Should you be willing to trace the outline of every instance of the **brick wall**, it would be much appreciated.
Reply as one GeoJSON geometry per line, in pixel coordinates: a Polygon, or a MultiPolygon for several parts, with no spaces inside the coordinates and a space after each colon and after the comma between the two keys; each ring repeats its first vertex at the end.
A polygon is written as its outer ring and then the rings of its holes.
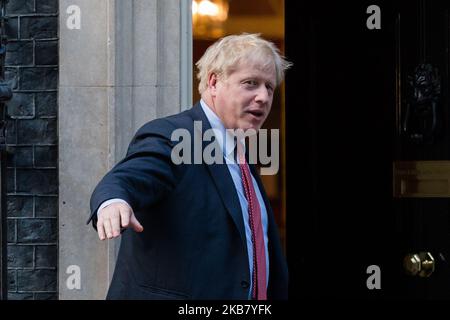
{"type": "Polygon", "coordinates": [[[8,43],[7,48],[5,77],[13,88],[14,98],[8,105],[7,116],[7,141],[8,149],[11,153],[7,163],[7,180],[8,284],[8,299],[57,299],[57,233],[58,227],[57,214],[58,202],[57,141],[57,87],[58,65],[58,0],[9,0],[6,12],[8,18],[7,29],[8,43]]]}

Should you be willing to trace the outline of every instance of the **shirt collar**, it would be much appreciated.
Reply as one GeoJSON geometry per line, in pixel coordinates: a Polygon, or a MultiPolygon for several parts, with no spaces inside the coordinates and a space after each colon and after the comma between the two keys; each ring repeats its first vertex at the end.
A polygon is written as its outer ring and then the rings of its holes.
{"type": "MultiPolygon", "coordinates": [[[[210,124],[212,129],[213,129],[217,139],[216,139],[227,160],[234,162],[235,142],[234,136],[226,129],[222,121],[216,114],[206,103],[202,98],[200,102],[202,108],[210,124]],[[220,138],[224,136],[224,139],[220,138]],[[225,146],[223,145],[225,141],[225,146]]],[[[245,152],[245,144],[243,138],[241,142],[244,147],[245,152]]]]}

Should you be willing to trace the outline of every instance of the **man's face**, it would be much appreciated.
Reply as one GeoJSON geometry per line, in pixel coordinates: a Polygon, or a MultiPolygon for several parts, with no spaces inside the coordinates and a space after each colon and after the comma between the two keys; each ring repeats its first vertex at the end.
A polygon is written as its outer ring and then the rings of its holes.
{"type": "Polygon", "coordinates": [[[276,81],[275,66],[263,69],[251,64],[241,63],[236,70],[223,79],[218,79],[211,91],[215,111],[224,124],[227,129],[241,129],[246,130],[251,128],[256,130],[260,129],[268,115],[271,108],[276,81]]]}

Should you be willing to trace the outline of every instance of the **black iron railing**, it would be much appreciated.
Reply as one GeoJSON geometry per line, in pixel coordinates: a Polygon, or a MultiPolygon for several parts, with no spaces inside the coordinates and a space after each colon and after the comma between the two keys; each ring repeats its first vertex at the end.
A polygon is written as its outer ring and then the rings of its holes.
{"type": "Polygon", "coordinates": [[[0,0],[0,117],[1,115],[0,122],[0,300],[6,300],[8,287],[7,276],[7,233],[6,188],[6,163],[7,159],[6,142],[6,119],[7,115],[5,102],[12,98],[12,91],[10,87],[4,80],[5,68],[6,42],[7,43],[6,27],[7,19],[5,16],[6,12],[6,4],[9,0],[0,0]]]}

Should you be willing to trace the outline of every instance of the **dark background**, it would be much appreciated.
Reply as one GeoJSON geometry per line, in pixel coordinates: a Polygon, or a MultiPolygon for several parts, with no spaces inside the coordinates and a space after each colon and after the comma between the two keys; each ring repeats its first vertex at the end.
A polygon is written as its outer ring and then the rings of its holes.
{"type": "Polygon", "coordinates": [[[412,298],[429,299],[449,299],[450,278],[447,258],[448,236],[450,227],[448,199],[397,199],[393,197],[392,165],[394,160],[447,160],[449,153],[448,123],[449,17],[448,4],[437,1],[386,1],[349,3],[341,1],[286,1],[286,57],[295,64],[287,73],[286,82],[287,153],[287,252],[290,271],[290,298],[307,298],[398,299],[412,298]],[[430,145],[408,145],[398,136],[397,113],[403,112],[408,92],[407,78],[418,64],[424,62],[431,63],[440,69],[443,90],[440,99],[441,115],[444,125],[440,140],[430,145]],[[422,250],[431,251],[436,259],[436,271],[429,279],[406,276],[402,264],[405,254],[422,250]],[[366,27],[367,7],[374,4],[381,8],[381,30],[370,30],[366,27]],[[381,268],[381,290],[369,290],[366,285],[367,269],[372,264],[381,268]],[[425,21],[424,27],[420,28],[421,21],[425,21]]]}

